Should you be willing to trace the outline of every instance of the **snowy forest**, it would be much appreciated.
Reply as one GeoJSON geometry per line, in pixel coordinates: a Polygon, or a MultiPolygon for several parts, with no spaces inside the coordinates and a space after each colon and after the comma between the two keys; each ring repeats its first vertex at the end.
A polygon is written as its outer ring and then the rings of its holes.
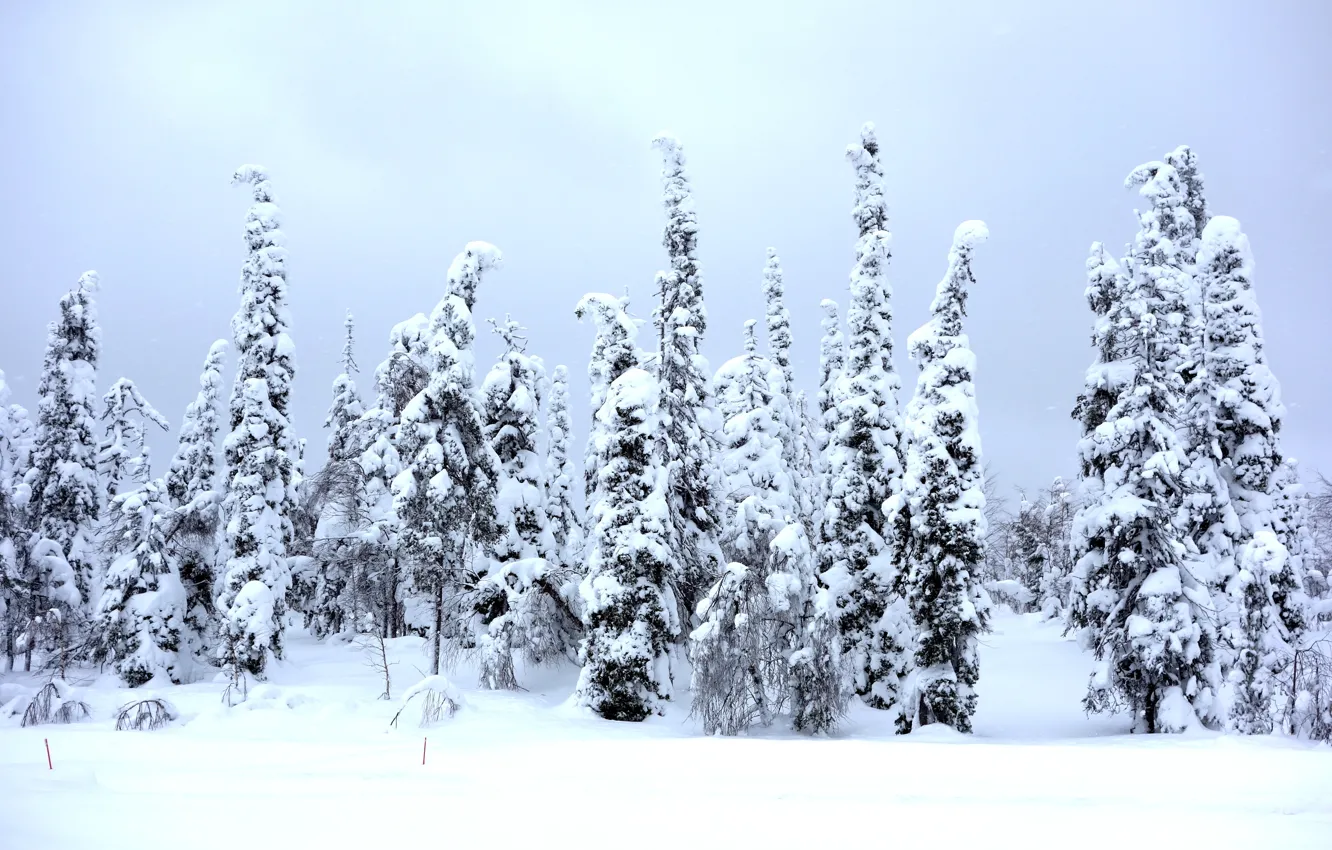
{"type": "Polygon", "coordinates": [[[502,250],[481,240],[463,245],[439,282],[439,302],[389,328],[359,329],[348,312],[340,364],[301,364],[332,376],[324,434],[295,434],[289,411],[299,340],[292,337],[282,213],[267,169],[242,165],[231,181],[250,198],[233,335],[205,347],[196,399],[181,413],[173,457],[150,458],[145,435],[174,426],[131,378],[102,373],[98,273],[88,270],[53,308],[35,412],[11,403],[0,372],[0,653],[4,658],[0,721],[27,725],[88,719],[87,684],[154,692],[121,721],[170,723],[173,686],[210,682],[228,706],[241,704],[287,659],[291,636],[364,647],[379,658],[385,697],[419,701],[437,717],[458,709],[462,687],[515,692],[541,667],[578,670],[570,704],[604,720],[643,721],[681,704],[708,735],[741,735],[769,726],[817,736],[835,735],[854,702],[881,713],[901,735],[936,725],[971,733],[986,671],[977,652],[1000,608],[1052,622],[1096,659],[1079,711],[1126,714],[1142,734],[1200,729],[1332,739],[1332,487],[1283,454],[1281,386],[1267,363],[1253,252],[1238,219],[1211,211],[1197,154],[1185,145],[1128,171],[1125,250],[1092,242],[1083,279],[1090,343],[1084,388],[1066,406],[1080,428],[1075,468],[1039,493],[1002,494],[988,477],[967,326],[974,257],[991,236],[981,220],[957,226],[928,316],[896,316],[890,279],[893,247],[880,146],[869,123],[846,150],[849,286],[816,304],[787,304],[781,255],[772,247],[751,281],[766,310],[739,328],[709,327],[694,198],[682,143],[668,134],[652,140],[661,164],[664,247],[650,305],[591,291],[554,319],[591,339],[587,364],[549,365],[528,345],[520,301],[494,303],[488,284],[504,271],[502,250]],[[798,390],[794,364],[790,311],[817,309],[824,315],[814,396],[798,390]],[[404,638],[419,639],[421,674],[402,688],[385,648],[404,638]],[[714,370],[700,352],[704,335],[733,338],[735,356],[714,370]],[[382,360],[364,371],[355,356],[358,332],[382,347],[382,360]],[[475,341],[494,332],[504,351],[493,364],[476,363],[475,341]],[[326,440],[326,465],[306,469],[307,441],[326,440]],[[591,411],[589,434],[574,434],[574,405],[591,411]],[[902,345],[917,371],[899,375],[892,355],[902,345]]]}

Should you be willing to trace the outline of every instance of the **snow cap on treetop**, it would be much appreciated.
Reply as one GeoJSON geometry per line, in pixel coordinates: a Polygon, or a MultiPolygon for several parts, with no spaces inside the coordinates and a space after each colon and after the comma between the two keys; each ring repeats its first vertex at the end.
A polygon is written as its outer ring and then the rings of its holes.
{"type": "Polygon", "coordinates": [[[682,144],[676,136],[668,132],[662,132],[655,136],[651,143],[652,147],[661,151],[667,167],[683,168],[685,161],[682,144]]]}
{"type": "Polygon", "coordinates": [[[632,340],[636,337],[638,330],[637,324],[625,314],[623,309],[628,297],[621,298],[605,293],[586,293],[575,306],[575,317],[581,320],[590,314],[596,327],[600,329],[609,328],[612,323],[619,323],[624,330],[626,337],[632,340]]]}
{"type": "Polygon", "coordinates": [[[1125,188],[1131,189],[1139,186],[1139,193],[1142,197],[1152,200],[1183,194],[1178,171],[1171,165],[1156,160],[1139,166],[1132,171],[1125,180],[1125,188]]]}
{"type": "Polygon", "coordinates": [[[481,275],[491,269],[498,268],[502,262],[502,253],[495,245],[482,241],[472,241],[467,244],[462,252],[456,256],[449,267],[447,276],[449,292],[458,294],[469,308],[475,303],[475,291],[481,275]]]}
{"type": "Polygon", "coordinates": [[[233,175],[231,182],[233,186],[251,184],[254,188],[254,197],[256,202],[269,202],[273,201],[268,171],[264,166],[252,164],[246,164],[237,168],[233,175]]]}
{"type": "Polygon", "coordinates": [[[954,237],[954,244],[956,248],[969,250],[987,241],[989,235],[988,226],[981,220],[968,220],[957,226],[954,237]]]}
{"type": "Polygon", "coordinates": [[[866,122],[862,127],[860,133],[861,142],[847,145],[846,156],[854,167],[867,167],[871,165],[874,157],[878,152],[878,145],[873,122],[866,122]]]}
{"type": "Polygon", "coordinates": [[[748,319],[743,324],[744,345],[746,352],[753,353],[757,351],[757,345],[755,329],[758,321],[753,319],[748,319]]]}
{"type": "Polygon", "coordinates": [[[1225,249],[1232,248],[1239,253],[1242,265],[1240,272],[1244,277],[1251,277],[1253,272],[1253,259],[1248,239],[1242,231],[1240,222],[1233,217],[1217,215],[1211,218],[1203,231],[1197,262],[1200,268],[1206,265],[1225,249]]]}

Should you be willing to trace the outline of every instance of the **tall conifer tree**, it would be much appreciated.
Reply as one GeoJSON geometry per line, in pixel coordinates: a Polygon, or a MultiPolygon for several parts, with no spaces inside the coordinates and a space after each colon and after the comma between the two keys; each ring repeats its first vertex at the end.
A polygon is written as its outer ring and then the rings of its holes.
{"type": "Polygon", "coordinates": [[[292,518],[296,510],[295,476],[298,451],[289,416],[290,392],[295,370],[294,346],[290,336],[286,258],[280,215],[265,168],[246,164],[236,171],[232,185],[249,186],[254,200],[246,218],[245,237],[248,252],[241,274],[241,305],[232,322],[238,362],[230,400],[230,432],[223,443],[226,462],[226,495],[223,503],[225,564],[217,589],[219,657],[228,668],[262,677],[270,659],[283,657],[283,623],[291,574],[287,552],[293,536],[292,518]]]}
{"type": "Polygon", "coordinates": [[[185,594],[186,642],[193,651],[209,651],[211,638],[210,621],[214,614],[214,565],[217,553],[222,488],[217,475],[222,466],[218,436],[221,427],[220,408],[223,366],[228,347],[226,340],[219,339],[210,347],[199,378],[200,389],[183,416],[176,449],[164,478],[164,489],[172,515],[169,535],[172,540],[171,555],[185,594]]]}
{"type": "Polygon", "coordinates": [[[52,587],[53,574],[38,579],[32,601],[37,607],[58,600],[71,612],[92,589],[97,561],[92,533],[102,507],[97,474],[97,445],[95,437],[96,374],[102,341],[93,297],[98,287],[98,273],[90,271],[81,276],[76,288],[60,299],[60,320],[51,324],[38,392],[38,415],[30,466],[25,478],[30,494],[29,506],[38,537],[58,547],[72,573],[76,587],[52,587]]]}
{"type": "Polygon", "coordinates": [[[854,219],[857,226],[856,262],[851,275],[849,320],[850,340],[844,374],[837,390],[828,453],[828,490],[820,532],[820,566],[832,597],[845,656],[853,676],[855,691],[872,707],[898,711],[900,731],[909,728],[902,693],[909,664],[910,633],[900,587],[901,573],[892,556],[899,550],[899,526],[885,517],[885,503],[901,503],[902,471],[901,446],[903,427],[897,404],[898,378],[892,363],[891,291],[886,273],[891,254],[882,170],[872,124],[863,126],[860,143],[849,146],[846,154],[856,173],[854,219]]]}
{"type": "Polygon", "coordinates": [[[439,674],[443,631],[446,627],[445,612],[464,582],[474,579],[471,562],[474,547],[490,545],[497,537],[496,504],[500,475],[499,462],[482,428],[481,401],[475,385],[473,308],[482,276],[501,262],[500,250],[484,242],[471,242],[449,267],[446,294],[432,313],[429,324],[428,375],[425,385],[401,410],[398,451],[404,468],[393,481],[395,509],[401,523],[401,544],[413,572],[414,585],[429,599],[433,611],[431,627],[431,674],[439,674]]]}
{"type": "Polygon", "coordinates": [[[935,295],[931,321],[910,336],[909,348],[920,369],[916,390],[908,409],[909,446],[905,490],[911,518],[910,565],[906,580],[912,617],[918,632],[915,649],[917,703],[913,713],[918,724],[941,723],[969,733],[977,702],[975,687],[979,679],[978,638],[988,625],[989,599],[979,580],[987,531],[981,445],[974,385],[975,359],[963,327],[968,289],[975,281],[971,263],[975,247],[989,238],[985,223],[970,220],[957,227],[949,257],[949,268],[935,295]]]}
{"type": "Polygon", "coordinates": [[[660,345],[657,373],[661,394],[664,458],[669,476],[669,506],[672,513],[674,584],[680,606],[680,621],[687,621],[697,601],[720,573],[721,560],[716,538],[719,520],[713,458],[715,429],[707,362],[700,351],[707,319],[697,252],[697,219],[690,183],[685,173],[685,157],[678,139],[663,134],[652,141],[663,156],[664,205],[668,216],[663,239],[671,267],[657,277],[660,296],[657,315],[660,345]]]}

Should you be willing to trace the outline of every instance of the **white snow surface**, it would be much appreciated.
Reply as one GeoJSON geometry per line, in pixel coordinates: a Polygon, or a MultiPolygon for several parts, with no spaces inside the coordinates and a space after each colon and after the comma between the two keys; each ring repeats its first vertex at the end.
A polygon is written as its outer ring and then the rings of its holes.
{"type": "MultiPolygon", "coordinates": [[[[810,739],[776,727],[741,738],[703,738],[681,691],[665,715],[639,724],[602,721],[568,701],[578,672],[571,667],[521,671],[528,692],[465,691],[466,708],[445,724],[420,730],[414,717],[391,730],[388,723],[425,661],[426,645],[416,637],[389,641],[394,699],[377,701],[383,683],[355,644],[317,641],[289,631],[286,661],[272,663],[269,683],[251,687],[248,701],[229,709],[220,702],[222,682],[124,690],[114,676],[70,675],[94,715],[91,722],[20,728],[17,717],[0,717],[0,848],[176,848],[413,846],[432,834],[457,847],[611,847],[619,836],[633,834],[633,847],[823,847],[931,842],[931,846],[1117,848],[1149,835],[1152,847],[1327,849],[1332,831],[1332,749],[1276,736],[1243,737],[1196,730],[1180,735],[1129,735],[1126,716],[1083,716],[1080,703],[1094,661],[1039,616],[1002,613],[981,643],[980,705],[970,737],[934,725],[904,737],[892,735],[891,716],[857,705],[832,739],[810,739]],[[156,732],[114,732],[116,707],[149,696],[168,696],[180,718],[156,732]],[[48,771],[43,739],[49,739],[54,768],[48,771]],[[947,842],[935,841],[946,822],[947,842]]],[[[0,673],[0,704],[41,679],[0,673]]],[[[473,671],[455,670],[452,682],[476,682],[473,671]]]]}

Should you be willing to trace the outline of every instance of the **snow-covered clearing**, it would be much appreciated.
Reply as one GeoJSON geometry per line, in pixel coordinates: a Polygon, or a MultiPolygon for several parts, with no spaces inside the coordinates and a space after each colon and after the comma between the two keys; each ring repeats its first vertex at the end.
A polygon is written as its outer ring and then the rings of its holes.
{"type": "MultiPolygon", "coordinates": [[[[414,839],[435,847],[829,847],[848,839],[872,848],[925,838],[937,846],[1124,848],[1149,839],[1151,846],[1326,848],[1332,845],[1332,749],[1274,737],[1250,738],[1229,735],[1129,736],[1126,718],[1085,718],[1079,705],[1090,660],[1050,625],[1005,613],[984,641],[976,734],[965,738],[934,726],[901,739],[872,710],[857,709],[834,740],[812,740],[777,731],[742,739],[703,738],[683,707],[642,724],[616,724],[578,714],[566,705],[575,671],[520,671],[528,693],[465,692],[466,705],[453,719],[420,731],[414,714],[396,731],[387,724],[424,662],[420,640],[393,641],[394,701],[377,703],[378,682],[356,646],[292,639],[289,660],[235,709],[220,705],[220,684],[204,683],[155,691],[170,698],[183,717],[162,732],[115,732],[110,716],[130,695],[107,677],[86,692],[95,722],[21,729],[15,717],[0,722],[0,849],[73,848],[400,847],[414,839]],[[55,769],[48,771],[42,739],[49,738],[55,769]],[[422,767],[422,737],[430,742],[422,767]]],[[[455,678],[470,686],[472,674],[464,669],[455,678]]]]}

